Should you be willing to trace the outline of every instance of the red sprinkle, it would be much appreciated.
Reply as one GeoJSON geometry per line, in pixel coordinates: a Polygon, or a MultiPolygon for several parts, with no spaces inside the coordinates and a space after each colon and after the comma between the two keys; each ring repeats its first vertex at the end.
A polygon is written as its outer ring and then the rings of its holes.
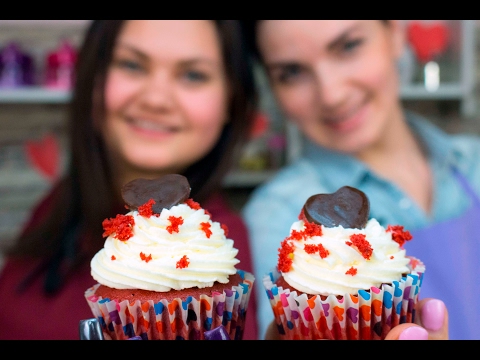
{"type": "Polygon", "coordinates": [[[155,214],[152,209],[152,207],[155,203],[155,202],[152,198],[145,203],[145,204],[138,207],[138,211],[139,215],[143,216],[147,218],[151,217],[153,215],[159,216],[159,214],[155,214]]]}
{"type": "Polygon", "coordinates": [[[408,231],[404,231],[404,227],[399,225],[388,225],[387,230],[385,231],[393,233],[392,234],[392,239],[399,244],[401,248],[402,248],[406,241],[408,241],[412,239],[412,234],[408,231]]]}
{"type": "Polygon", "coordinates": [[[308,254],[313,254],[317,252],[318,248],[318,246],[313,244],[305,244],[304,249],[304,251],[308,254]]]}
{"type": "Polygon", "coordinates": [[[205,232],[207,238],[210,238],[212,231],[210,230],[211,226],[211,224],[207,222],[203,222],[199,225],[201,225],[201,229],[205,232]]]}
{"type": "Polygon", "coordinates": [[[304,247],[305,252],[309,254],[313,254],[317,252],[319,252],[320,257],[323,258],[327,257],[329,255],[329,251],[324,248],[322,244],[315,245],[313,244],[306,244],[304,247]]]}
{"type": "Polygon", "coordinates": [[[352,267],[344,274],[349,275],[355,276],[357,273],[357,269],[352,266],[352,267]]]}
{"type": "MultiPolygon", "coordinates": [[[[365,259],[369,260],[373,252],[373,250],[370,243],[366,240],[366,236],[363,234],[354,234],[350,236],[350,241],[351,239],[352,243],[362,255],[365,259]]],[[[347,242],[346,243],[351,246],[352,245],[347,242]]]]}
{"type": "Polygon", "coordinates": [[[166,229],[171,235],[174,232],[179,232],[179,226],[183,224],[184,221],[182,217],[169,216],[168,220],[170,221],[171,225],[167,226],[166,229]]]}
{"type": "Polygon", "coordinates": [[[300,240],[304,239],[304,234],[306,234],[302,231],[292,230],[292,231],[289,237],[287,238],[290,240],[300,240]]]}
{"type": "Polygon", "coordinates": [[[391,257],[390,255],[390,259],[394,259],[394,258],[393,254],[391,257]]]}
{"type": "Polygon", "coordinates": [[[278,264],[277,264],[279,271],[283,272],[287,272],[290,271],[291,266],[293,262],[293,256],[294,246],[288,241],[288,237],[286,239],[282,241],[281,246],[278,250],[279,255],[278,260],[278,264]]]}
{"type": "Polygon", "coordinates": [[[200,204],[199,203],[194,201],[194,200],[190,198],[185,201],[185,202],[189,207],[195,210],[200,210],[201,208],[200,204]]]}
{"type": "Polygon", "coordinates": [[[185,254],[176,264],[176,268],[180,268],[180,269],[188,267],[189,263],[190,263],[188,258],[185,254]]]}
{"type": "Polygon", "coordinates": [[[115,233],[115,238],[124,242],[134,235],[133,234],[134,218],[130,215],[124,215],[118,214],[115,218],[105,219],[102,224],[104,230],[103,237],[109,236],[115,233]]]}
{"type": "Polygon", "coordinates": [[[229,230],[227,226],[228,225],[222,224],[220,225],[221,227],[224,231],[225,237],[228,237],[228,234],[229,230]]]}
{"type": "Polygon", "coordinates": [[[116,258],[113,254],[111,257],[112,262],[114,260],[116,260],[116,258]]]}
{"type": "Polygon", "coordinates": [[[142,252],[141,251],[140,256],[141,260],[146,262],[148,263],[151,259],[152,261],[152,257],[151,254],[147,256],[142,252]]]}
{"type": "Polygon", "coordinates": [[[320,244],[318,245],[319,249],[319,251],[318,249],[321,258],[324,258],[328,256],[329,255],[329,251],[324,248],[322,244],[320,244]]]}
{"type": "Polygon", "coordinates": [[[318,236],[322,236],[322,229],[320,225],[306,221],[304,221],[305,225],[305,229],[304,231],[306,236],[309,237],[318,236]]]}
{"type": "Polygon", "coordinates": [[[299,220],[307,221],[305,216],[303,208],[302,208],[299,214],[298,219],[299,220]]]}
{"type": "Polygon", "coordinates": [[[413,270],[414,269],[415,269],[420,262],[416,259],[411,258],[410,264],[413,270]]]}

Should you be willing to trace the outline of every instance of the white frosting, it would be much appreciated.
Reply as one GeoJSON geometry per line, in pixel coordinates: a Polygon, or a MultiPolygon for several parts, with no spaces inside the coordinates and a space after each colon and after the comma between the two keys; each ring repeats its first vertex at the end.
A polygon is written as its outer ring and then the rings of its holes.
{"type": "Polygon", "coordinates": [[[125,241],[116,239],[114,233],[107,237],[103,248],[91,260],[91,273],[94,279],[100,283],[113,288],[122,289],[135,288],[163,292],[195,287],[202,288],[212,286],[214,282],[227,283],[229,275],[236,274],[235,265],[240,262],[236,257],[238,250],[233,247],[233,240],[226,238],[224,231],[219,223],[211,220],[210,216],[202,209],[195,210],[184,204],[180,204],[167,209],[163,209],[159,217],[155,216],[145,217],[139,215],[138,211],[132,211],[127,214],[133,216],[134,221],[133,236],[125,241]],[[170,232],[166,229],[172,223],[167,219],[171,216],[182,217],[184,223],[179,226],[179,232],[170,232]],[[177,263],[184,256],[188,257],[189,265],[183,268],[177,268],[177,263]],[[208,237],[200,225],[205,222],[209,223],[212,234],[208,237]],[[151,256],[151,260],[147,262],[141,259],[140,252],[147,256],[151,256]]]}
{"type": "MultiPolygon", "coordinates": [[[[364,229],[351,229],[340,226],[332,228],[321,226],[322,236],[315,236],[300,240],[289,240],[289,244],[294,244],[293,261],[290,271],[282,272],[284,279],[292,286],[299,290],[310,294],[335,295],[342,295],[346,293],[356,294],[359,289],[369,289],[373,286],[379,287],[383,283],[390,283],[394,280],[400,280],[403,274],[411,272],[407,266],[410,260],[399,244],[392,239],[392,234],[386,231],[375,219],[370,219],[364,229]],[[347,245],[352,234],[364,234],[373,251],[369,259],[366,259],[356,247],[347,245]],[[318,252],[309,255],[304,249],[305,244],[321,244],[330,254],[323,259],[318,252]],[[345,273],[353,266],[358,272],[353,276],[345,273]]],[[[294,230],[301,231],[305,228],[303,219],[292,224],[290,234],[294,230]]]]}

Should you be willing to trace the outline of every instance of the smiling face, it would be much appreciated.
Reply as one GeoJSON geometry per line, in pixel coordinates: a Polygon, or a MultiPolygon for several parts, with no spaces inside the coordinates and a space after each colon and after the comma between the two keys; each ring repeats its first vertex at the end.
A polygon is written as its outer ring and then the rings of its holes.
{"type": "Polygon", "coordinates": [[[286,115],[289,119],[297,124],[307,137],[322,146],[347,153],[357,154],[377,145],[378,141],[382,141],[390,126],[402,118],[398,89],[399,84],[396,63],[403,50],[403,37],[398,23],[394,21],[386,24],[378,20],[263,20],[258,24],[257,43],[270,79],[273,91],[286,115]]]}
{"type": "Polygon", "coordinates": [[[214,22],[205,20],[130,20],[125,23],[118,37],[107,74],[105,89],[106,118],[102,126],[102,132],[111,156],[119,167],[157,176],[163,173],[180,173],[187,167],[206,155],[216,144],[227,118],[228,98],[227,80],[218,36],[214,22]]]}

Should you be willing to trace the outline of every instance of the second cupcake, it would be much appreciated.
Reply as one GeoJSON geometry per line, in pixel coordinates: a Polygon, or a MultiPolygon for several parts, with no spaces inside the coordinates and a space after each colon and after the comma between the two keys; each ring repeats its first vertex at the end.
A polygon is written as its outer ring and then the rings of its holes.
{"type": "Polygon", "coordinates": [[[345,186],[332,194],[319,194],[311,196],[300,211],[299,220],[293,223],[289,234],[281,243],[278,253],[278,263],[272,272],[262,279],[270,302],[281,339],[332,339],[343,340],[363,339],[382,340],[391,328],[401,323],[414,321],[416,303],[418,299],[425,267],[420,260],[407,255],[403,245],[412,239],[410,233],[398,225],[383,228],[376,219],[369,219],[369,200],[363,192],[355,188],[345,186]]]}

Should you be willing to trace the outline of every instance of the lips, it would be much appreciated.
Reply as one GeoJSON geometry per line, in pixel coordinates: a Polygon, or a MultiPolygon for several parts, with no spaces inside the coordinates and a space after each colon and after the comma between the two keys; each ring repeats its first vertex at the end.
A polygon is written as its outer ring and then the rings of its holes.
{"type": "Polygon", "coordinates": [[[346,132],[354,129],[362,123],[365,116],[366,106],[362,105],[355,108],[347,112],[342,112],[342,114],[330,115],[324,116],[324,123],[329,127],[336,131],[346,132]]]}
{"type": "Polygon", "coordinates": [[[143,136],[155,137],[162,136],[166,136],[174,134],[181,130],[179,126],[173,125],[163,122],[149,120],[137,118],[128,118],[127,121],[131,128],[134,132],[143,136]]]}

